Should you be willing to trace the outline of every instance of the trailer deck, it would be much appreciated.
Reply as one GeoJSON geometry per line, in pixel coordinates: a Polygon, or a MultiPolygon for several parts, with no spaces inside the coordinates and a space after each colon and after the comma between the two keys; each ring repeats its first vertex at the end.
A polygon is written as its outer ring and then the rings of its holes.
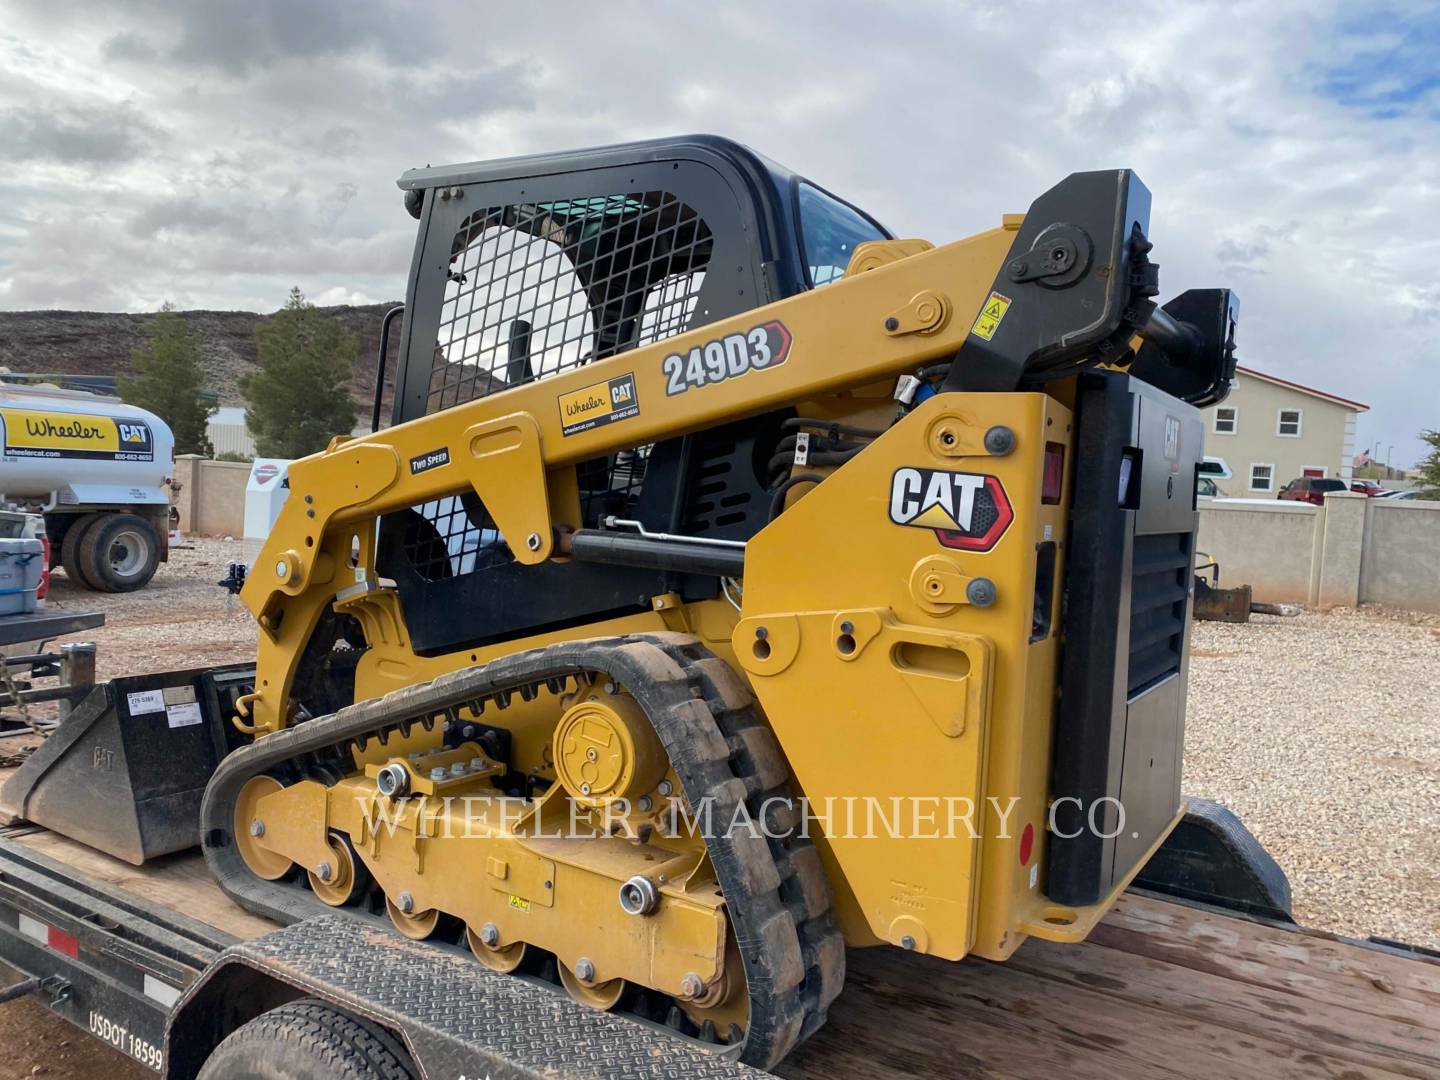
{"type": "MultiPolygon", "coordinates": [[[[778,1070],[783,1077],[879,1080],[900,1077],[1069,1077],[1114,1080],[1144,1077],[1330,1077],[1351,1080],[1440,1077],[1440,957],[1242,916],[1131,892],[1082,946],[1057,946],[1035,939],[1004,965],[975,960],[952,964],[889,949],[855,950],[849,954],[846,987],[826,1027],[778,1070]]],[[[215,885],[198,853],[170,856],[138,868],[42,829],[4,829],[4,842],[58,868],[96,894],[177,913],[214,929],[215,943],[252,941],[278,928],[237,908],[215,885]]]]}

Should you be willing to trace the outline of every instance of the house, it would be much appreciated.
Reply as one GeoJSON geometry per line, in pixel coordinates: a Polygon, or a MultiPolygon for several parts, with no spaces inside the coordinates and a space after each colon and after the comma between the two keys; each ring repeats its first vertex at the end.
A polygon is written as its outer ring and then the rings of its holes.
{"type": "Polygon", "coordinates": [[[1273,498],[1288,481],[1303,476],[1351,478],[1357,416],[1370,406],[1249,368],[1239,367],[1226,401],[1205,410],[1206,458],[1223,466],[1219,487],[1230,497],[1273,498]]]}

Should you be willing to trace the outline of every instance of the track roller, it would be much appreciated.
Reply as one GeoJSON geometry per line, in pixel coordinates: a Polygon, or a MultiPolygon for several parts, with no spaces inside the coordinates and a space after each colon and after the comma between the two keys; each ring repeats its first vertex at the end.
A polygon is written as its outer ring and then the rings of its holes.
{"type": "Polygon", "coordinates": [[[427,939],[435,933],[441,914],[437,909],[407,912],[404,908],[413,906],[408,894],[402,893],[399,898],[386,897],[386,909],[392,923],[398,931],[407,937],[417,940],[427,939]]]}
{"type": "Polygon", "coordinates": [[[328,845],[335,858],[307,873],[309,885],[316,896],[329,906],[336,907],[347,906],[359,898],[368,881],[368,876],[362,864],[358,862],[348,839],[337,833],[331,832],[328,845]]]}
{"type": "Polygon", "coordinates": [[[589,974],[593,979],[593,964],[582,957],[576,964],[578,973],[563,963],[558,963],[561,985],[574,1000],[589,1007],[607,1012],[618,1005],[628,986],[625,980],[618,978],[596,983],[580,977],[589,974]]]}
{"type": "Polygon", "coordinates": [[[525,959],[527,948],[524,942],[517,942],[507,945],[499,944],[499,934],[493,924],[486,924],[478,930],[466,927],[466,940],[471,952],[482,965],[494,971],[508,973],[515,971],[525,959]]]}

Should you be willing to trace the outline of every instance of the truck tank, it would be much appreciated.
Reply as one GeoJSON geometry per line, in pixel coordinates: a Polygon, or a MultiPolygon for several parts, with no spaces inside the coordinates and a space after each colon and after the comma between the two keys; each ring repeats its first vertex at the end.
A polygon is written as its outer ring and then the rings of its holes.
{"type": "Polygon", "coordinates": [[[174,461],[174,434],[157,415],[114,398],[51,386],[27,385],[0,380],[0,503],[13,502],[43,512],[53,562],[61,563],[70,582],[80,587],[111,592],[139,589],[150,581],[159,563],[168,560],[168,535],[174,461]]]}
{"type": "Polygon", "coordinates": [[[172,432],[160,417],[115,398],[49,387],[0,383],[0,496],[17,501],[37,501],[55,506],[99,506],[168,505],[170,496],[165,481],[172,475],[174,444],[172,432]]]}

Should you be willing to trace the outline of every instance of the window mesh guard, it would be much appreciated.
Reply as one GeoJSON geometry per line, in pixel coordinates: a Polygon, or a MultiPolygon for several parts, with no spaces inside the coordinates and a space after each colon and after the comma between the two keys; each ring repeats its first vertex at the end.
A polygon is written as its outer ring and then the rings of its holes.
{"type": "MultiPolygon", "coordinates": [[[[697,212],[667,192],[651,191],[479,209],[455,233],[432,366],[426,410],[428,414],[569,370],[685,331],[694,317],[713,246],[711,232],[697,212]]],[[[406,559],[422,578],[432,581],[474,573],[511,562],[514,558],[489,513],[472,492],[414,506],[405,519],[402,545],[406,559]]],[[[581,463],[577,468],[582,520],[593,528],[605,514],[626,515],[639,497],[650,449],[646,446],[581,463]]]]}

